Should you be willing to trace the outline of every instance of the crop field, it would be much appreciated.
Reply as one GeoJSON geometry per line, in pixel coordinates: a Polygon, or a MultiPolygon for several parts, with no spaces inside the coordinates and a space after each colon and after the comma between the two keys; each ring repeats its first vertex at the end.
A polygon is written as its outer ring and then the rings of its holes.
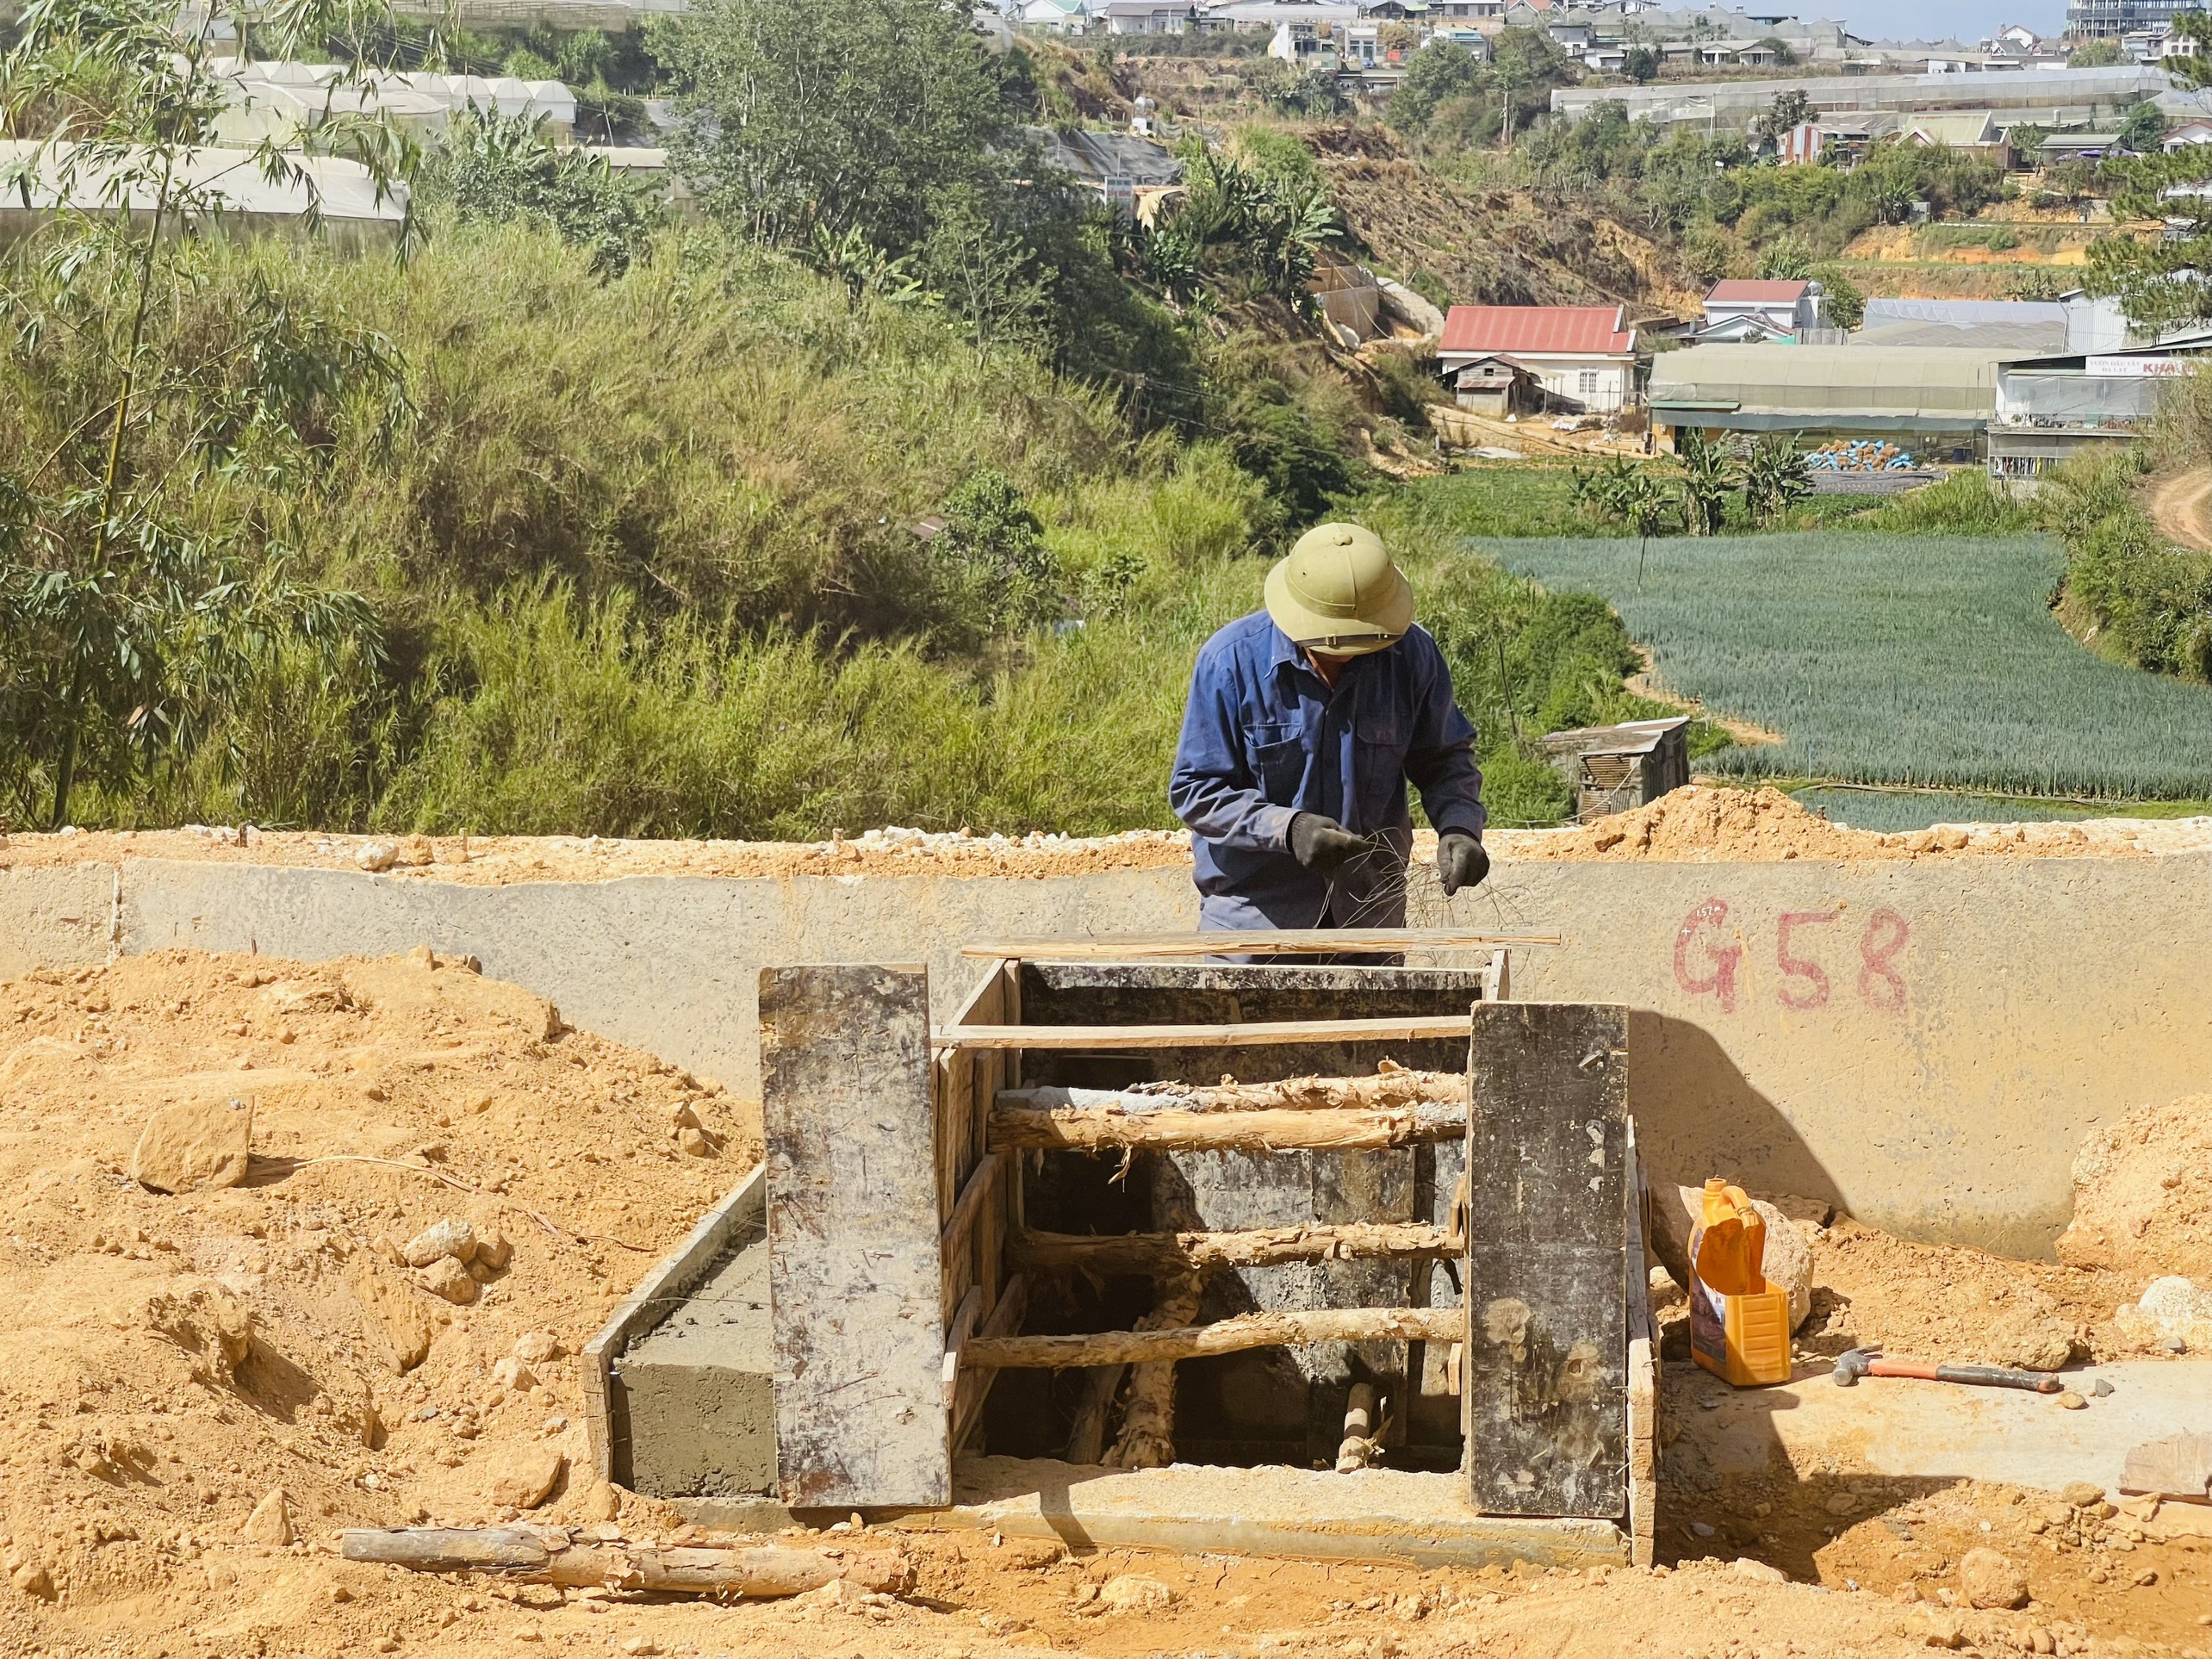
{"type": "Polygon", "coordinates": [[[2056,544],[2038,536],[1991,538],[1813,533],[1780,536],[1654,539],[1638,575],[1638,543],[1626,538],[1476,541],[1475,547],[1556,593],[1586,591],[1604,596],[1654,656],[1656,680],[1670,691],[1786,735],[1780,745],[1739,746],[1708,758],[1711,769],[1748,775],[1926,786],[2061,797],[2176,799],[2212,795],[2212,690],[2107,663],[2071,639],[2046,608],[2063,562],[2056,544]]]}

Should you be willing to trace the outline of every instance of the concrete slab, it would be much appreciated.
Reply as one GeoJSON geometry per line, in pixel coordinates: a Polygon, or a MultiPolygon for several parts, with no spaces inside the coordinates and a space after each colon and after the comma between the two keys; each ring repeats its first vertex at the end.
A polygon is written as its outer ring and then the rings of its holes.
{"type": "Polygon", "coordinates": [[[776,1487],[776,1442],[767,1249],[764,1221],[757,1217],[743,1227],[735,1251],[667,1319],[613,1362],[626,1408],[631,1488],[655,1497],[697,1496],[766,1500],[776,1487]]]}
{"type": "Polygon", "coordinates": [[[1392,1562],[1422,1567],[1503,1565],[1520,1559],[1544,1565],[1627,1564],[1628,1534],[1610,1521],[1486,1517],[1469,1507],[1463,1476],[1373,1469],[1345,1474],[1283,1467],[1242,1468],[1183,1466],[1125,1471],[1052,1462],[983,1457],[957,1459],[952,1508],[900,1514],[892,1524],[916,1530],[967,1530],[1059,1540],[1074,1550],[1132,1547],[1328,1560],[1392,1562]]]}
{"type": "Polygon", "coordinates": [[[105,963],[115,951],[118,876],[112,866],[90,865],[82,867],[0,870],[0,979],[13,978],[34,966],[82,966],[105,963]]]}
{"type": "Polygon", "coordinates": [[[2212,1361],[2141,1361],[2121,1363],[2066,1376],[2069,1385],[2085,1390],[2097,1376],[2110,1381],[2115,1391],[2074,1412],[2059,1408],[2050,1395],[1904,1379],[1871,1377],[1845,1390],[1825,1371],[1774,1389],[1737,1391],[1692,1366],[1674,1366],[1668,1374],[1669,1402],[1684,1432],[1722,1474],[1755,1474],[1785,1460],[1801,1468],[1817,1457],[1888,1476],[1960,1478],[2054,1490],[2083,1480],[2115,1492],[2128,1451],[2142,1442],[2186,1431],[2212,1430],[2212,1361]]]}

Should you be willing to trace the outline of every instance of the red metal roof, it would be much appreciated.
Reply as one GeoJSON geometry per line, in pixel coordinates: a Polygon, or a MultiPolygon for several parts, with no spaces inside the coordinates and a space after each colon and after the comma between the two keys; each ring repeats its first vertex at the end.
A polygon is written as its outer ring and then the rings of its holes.
{"type": "Polygon", "coordinates": [[[1709,302],[1793,303],[1804,295],[1809,286],[1808,282],[1802,280],[1762,280],[1727,279],[1716,283],[1706,297],[1709,302]]]}
{"type": "Polygon", "coordinates": [[[1625,324],[1625,308],[1454,306],[1449,311],[1439,349],[1444,353],[1559,353],[1627,354],[1632,350],[1633,334],[1625,324]]]}

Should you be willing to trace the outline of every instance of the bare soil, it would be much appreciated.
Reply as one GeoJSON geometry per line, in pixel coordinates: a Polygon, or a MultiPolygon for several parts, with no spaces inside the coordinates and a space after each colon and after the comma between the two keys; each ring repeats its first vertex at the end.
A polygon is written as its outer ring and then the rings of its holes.
{"type": "MultiPolygon", "coordinates": [[[[1102,837],[979,836],[895,828],[814,843],[560,837],[376,836],[192,825],[183,830],[0,835],[0,872],[157,859],[376,871],[398,879],[488,885],[674,875],[729,878],[972,876],[1034,878],[1189,866],[1188,833],[1143,829],[1102,837]]],[[[1894,835],[1842,829],[1775,790],[1691,786],[1647,806],[1568,830],[1490,831],[1485,841],[1499,861],[1654,860],[1698,862],[1936,858],[1955,855],[2036,857],[2139,856],[2212,848],[2212,818],[2083,820],[2070,823],[1967,824],[1894,835]]],[[[1433,856],[1433,834],[1416,834],[1416,858],[1433,856]]]]}
{"type": "MultiPolygon", "coordinates": [[[[1678,1654],[1698,1659],[1910,1654],[1934,1643],[1980,1652],[2187,1653],[2211,1643],[2203,1540],[2058,1548],[2029,1529],[2051,1497],[1960,1483],[1888,1482],[1829,1464],[1663,1491],[1660,1572],[1437,1571],[1101,1551],[958,1535],[905,1537],[921,1577],[916,1595],[716,1607],[671,1599],[454,1581],[338,1562],[332,1538],[343,1525],[500,1521],[491,1482],[525,1454],[560,1453],[567,1468],[534,1520],[577,1524],[615,1515],[631,1537],[685,1538],[679,1516],[588,1477],[573,1354],[656,1258],[759,1157],[725,1097],[651,1057],[568,1028],[543,1000],[425,952],[314,965],[173,951],[0,983],[0,1654],[511,1656],[562,1646],[588,1652],[953,1656],[1046,1648],[1118,1656],[1196,1653],[1379,1659],[1678,1654]],[[251,1098],[253,1153],[242,1185],[169,1196],[127,1177],[142,1123],[164,1105],[251,1098]],[[435,1297],[390,1252],[450,1217],[513,1248],[465,1305],[435,1297]],[[1991,1544],[2030,1563],[2035,1602],[2016,1612],[1959,1607],[1959,1558],[1991,1544]],[[250,1513],[278,1489],[297,1538],[290,1544],[246,1537],[250,1513]],[[499,1375],[500,1360],[552,1349],[527,1380],[499,1375]],[[395,1358],[410,1325],[427,1345],[418,1364],[395,1358]]],[[[1910,1246],[1840,1221],[1815,1241],[1824,1340],[1981,1317],[1975,1304],[2045,1297],[2053,1318],[2091,1326],[2107,1293],[2103,1273],[1910,1246]]],[[[1694,1378],[1672,1366],[1662,1435],[1695,1444],[1694,1378]]],[[[2117,1140],[2122,1164],[2203,1118],[2202,1103],[2117,1140]]]]}
{"type": "Polygon", "coordinates": [[[2172,473],[2152,481],[2146,492],[2146,504],[2160,533],[2183,546],[2203,550],[2212,547],[2212,467],[2198,467],[2172,473]]]}

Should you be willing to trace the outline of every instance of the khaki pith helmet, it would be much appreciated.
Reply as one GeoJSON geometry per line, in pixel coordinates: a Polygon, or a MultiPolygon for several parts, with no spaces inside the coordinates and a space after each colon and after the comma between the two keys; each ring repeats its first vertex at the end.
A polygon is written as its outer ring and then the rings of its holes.
{"type": "Polygon", "coordinates": [[[1349,524],[1327,524],[1308,531],[1271,571],[1264,584],[1265,608],[1279,629],[1294,643],[1333,656],[1354,656],[1386,649],[1403,636],[1414,619],[1414,592],[1373,531],[1349,524]]]}

